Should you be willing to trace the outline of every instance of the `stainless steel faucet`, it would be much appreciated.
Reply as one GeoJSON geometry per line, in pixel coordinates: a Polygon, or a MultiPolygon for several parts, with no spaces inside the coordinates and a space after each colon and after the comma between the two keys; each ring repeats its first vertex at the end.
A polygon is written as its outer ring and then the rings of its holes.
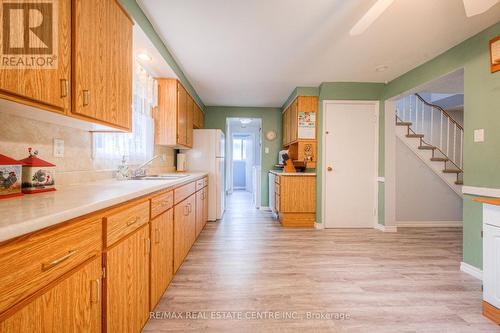
{"type": "Polygon", "coordinates": [[[132,177],[141,177],[146,176],[147,165],[148,167],[152,162],[158,158],[162,157],[161,155],[157,155],[140,165],[136,168],[131,171],[132,177]]]}

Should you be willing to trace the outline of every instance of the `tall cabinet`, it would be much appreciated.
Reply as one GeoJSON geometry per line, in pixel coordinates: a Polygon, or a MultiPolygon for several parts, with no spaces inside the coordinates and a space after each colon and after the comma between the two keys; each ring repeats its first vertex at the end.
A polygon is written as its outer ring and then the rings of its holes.
{"type": "Polygon", "coordinates": [[[317,159],[317,120],[318,100],[318,96],[298,96],[286,107],[282,114],[283,140],[283,147],[288,150],[290,157],[296,165],[305,165],[309,168],[315,168],[317,159]]]}

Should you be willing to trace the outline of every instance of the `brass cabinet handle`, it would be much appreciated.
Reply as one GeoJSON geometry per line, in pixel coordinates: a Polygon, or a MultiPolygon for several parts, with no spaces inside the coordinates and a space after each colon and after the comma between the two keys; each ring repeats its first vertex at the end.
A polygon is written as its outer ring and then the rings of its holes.
{"type": "Polygon", "coordinates": [[[149,238],[145,239],[145,252],[147,256],[150,252],[151,242],[149,238]]]}
{"type": "Polygon", "coordinates": [[[83,106],[86,106],[90,104],[90,91],[88,90],[83,90],[83,106]]]}
{"type": "Polygon", "coordinates": [[[74,255],[78,251],[74,250],[70,250],[68,253],[63,256],[48,263],[43,263],[42,266],[42,271],[46,271],[56,266],[65,261],[74,255]]]}
{"type": "Polygon", "coordinates": [[[188,205],[184,206],[184,214],[185,216],[189,215],[190,211],[189,210],[189,205],[188,207],[189,203],[188,205]]]}
{"type": "Polygon", "coordinates": [[[138,222],[141,219],[138,217],[134,217],[136,218],[133,218],[128,221],[127,222],[127,226],[130,226],[138,222]]]}
{"type": "Polygon", "coordinates": [[[160,242],[160,234],[159,229],[155,229],[155,244],[159,244],[160,242]]]}
{"type": "Polygon", "coordinates": [[[60,85],[61,91],[61,97],[67,97],[68,95],[68,89],[69,91],[68,84],[68,80],[64,79],[61,79],[60,81],[61,87],[60,85]]]}
{"type": "Polygon", "coordinates": [[[327,167],[327,171],[329,172],[333,171],[333,168],[331,167],[327,167]]]}
{"type": "Polygon", "coordinates": [[[100,279],[96,279],[96,280],[91,281],[95,283],[95,297],[91,297],[91,303],[99,304],[100,303],[101,295],[101,290],[100,279]]]}

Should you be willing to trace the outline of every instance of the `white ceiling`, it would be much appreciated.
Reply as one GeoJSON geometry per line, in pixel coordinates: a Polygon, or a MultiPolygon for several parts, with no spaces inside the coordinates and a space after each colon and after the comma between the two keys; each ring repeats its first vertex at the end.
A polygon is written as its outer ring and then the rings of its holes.
{"type": "Polygon", "coordinates": [[[335,81],[386,82],[429,60],[448,49],[500,20],[500,3],[484,14],[467,19],[462,0],[396,0],[388,9],[364,34],[355,37],[349,36],[349,30],[373,4],[375,0],[209,0],[137,0],[205,104],[210,105],[243,106],[281,106],[295,86],[317,86],[322,82],[335,81]],[[376,72],[375,68],[381,65],[390,66],[385,72],[376,72]]]}

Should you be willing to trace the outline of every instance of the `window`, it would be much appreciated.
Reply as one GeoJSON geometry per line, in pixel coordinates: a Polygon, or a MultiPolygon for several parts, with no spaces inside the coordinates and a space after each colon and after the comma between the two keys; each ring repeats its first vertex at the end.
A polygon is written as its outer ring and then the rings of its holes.
{"type": "Polygon", "coordinates": [[[233,160],[237,160],[242,161],[246,160],[246,155],[247,145],[246,138],[238,137],[233,137],[233,160]]]}
{"type": "Polygon", "coordinates": [[[124,155],[130,164],[140,163],[146,161],[153,157],[154,133],[154,124],[151,113],[151,109],[156,106],[156,102],[157,86],[156,82],[150,74],[136,62],[134,65],[133,86],[132,133],[93,133],[93,159],[115,160],[120,161],[124,155]]]}

